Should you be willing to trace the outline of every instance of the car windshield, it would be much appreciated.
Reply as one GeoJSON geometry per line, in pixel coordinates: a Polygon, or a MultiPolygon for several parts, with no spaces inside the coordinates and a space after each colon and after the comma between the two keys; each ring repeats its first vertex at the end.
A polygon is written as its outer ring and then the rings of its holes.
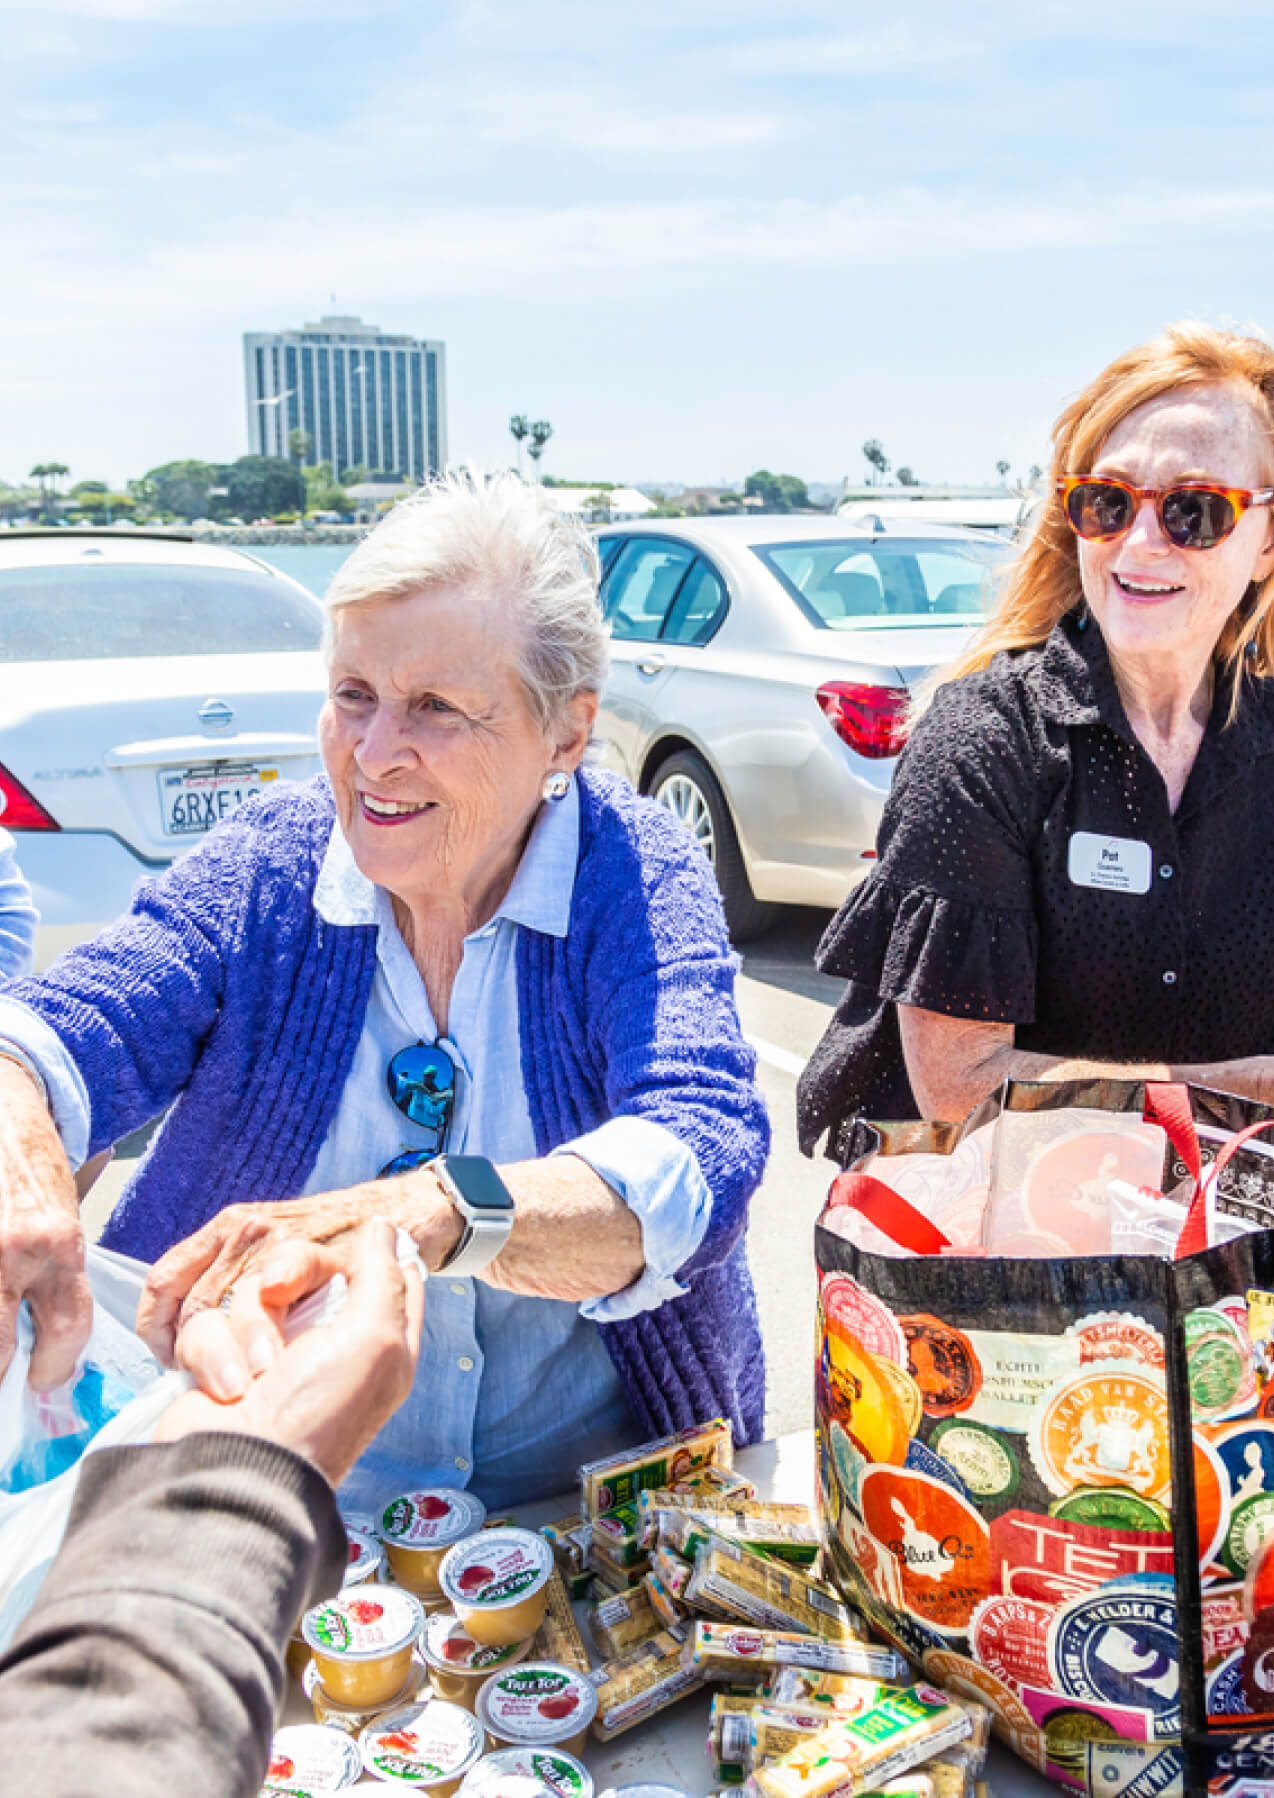
{"type": "Polygon", "coordinates": [[[939,539],[864,543],[862,539],[847,538],[753,545],[754,552],[777,576],[813,625],[839,631],[932,627],[938,624],[974,624],[985,616],[994,593],[993,573],[1011,560],[1015,552],[1008,543],[955,541],[939,539]]]}
{"type": "Polygon", "coordinates": [[[322,607],[286,582],[263,571],[147,564],[115,564],[95,567],[52,565],[0,570],[0,661],[16,662],[198,656],[208,654],[313,651],[320,645],[322,607]]]}

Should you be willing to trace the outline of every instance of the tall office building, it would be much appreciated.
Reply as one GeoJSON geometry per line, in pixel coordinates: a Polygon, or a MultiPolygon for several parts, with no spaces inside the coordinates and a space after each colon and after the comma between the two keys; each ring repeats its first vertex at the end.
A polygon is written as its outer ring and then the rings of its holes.
{"type": "Polygon", "coordinates": [[[446,464],[445,345],[440,341],[386,334],[354,317],[332,316],[292,331],[244,334],[249,445],[252,453],[288,457],[290,433],[302,429],[310,439],[306,461],[331,463],[338,478],[345,468],[360,466],[418,481],[442,472],[446,464]]]}

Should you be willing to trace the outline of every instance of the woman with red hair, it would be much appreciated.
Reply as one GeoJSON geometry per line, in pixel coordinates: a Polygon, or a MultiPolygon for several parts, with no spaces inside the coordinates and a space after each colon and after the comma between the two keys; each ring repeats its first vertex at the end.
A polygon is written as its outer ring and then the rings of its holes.
{"type": "Polygon", "coordinates": [[[935,677],[898,766],[870,878],[851,895],[820,944],[819,967],[849,979],[843,1001],[801,1081],[798,1118],[806,1152],[830,1129],[830,1154],[839,1159],[852,1117],[960,1119],[1004,1080],[1089,1074],[1191,1080],[1274,1101],[1274,348],[1260,337],[1183,323],[1113,361],[1060,415],[1048,494],[994,613],[960,660],[935,677]]]}

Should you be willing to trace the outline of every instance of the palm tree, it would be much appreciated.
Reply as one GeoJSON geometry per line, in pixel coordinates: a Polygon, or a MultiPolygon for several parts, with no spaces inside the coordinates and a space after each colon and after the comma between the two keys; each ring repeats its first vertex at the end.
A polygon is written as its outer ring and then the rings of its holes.
{"type": "Polygon", "coordinates": [[[870,484],[876,484],[877,477],[882,481],[891,466],[878,439],[870,439],[862,445],[862,454],[875,474],[868,476],[870,484]]]}
{"type": "Polygon", "coordinates": [[[531,425],[526,415],[518,414],[512,416],[509,421],[509,428],[517,447],[518,471],[520,477],[522,473],[522,445],[525,439],[530,435],[531,425]]]}
{"type": "Polygon", "coordinates": [[[539,473],[539,463],[548,441],[553,436],[553,427],[547,420],[539,420],[531,423],[529,429],[530,440],[529,453],[535,465],[537,481],[539,473]]]}
{"type": "Polygon", "coordinates": [[[1002,459],[996,462],[996,469],[1002,481],[1006,478],[1010,471],[1011,464],[1007,459],[1002,459]]]}
{"type": "Polygon", "coordinates": [[[30,471],[30,477],[39,481],[41,497],[41,516],[51,516],[52,501],[57,497],[54,484],[59,477],[67,475],[70,471],[68,466],[59,462],[50,462],[34,465],[30,471]]]}

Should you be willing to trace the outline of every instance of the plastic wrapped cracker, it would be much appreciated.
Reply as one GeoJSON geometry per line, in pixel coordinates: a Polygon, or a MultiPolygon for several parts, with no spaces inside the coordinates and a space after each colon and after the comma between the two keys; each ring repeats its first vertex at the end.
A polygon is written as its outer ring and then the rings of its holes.
{"type": "Polygon", "coordinates": [[[694,1572],[694,1563],[667,1549],[657,1548],[650,1555],[650,1572],[654,1573],[676,1600],[683,1600],[694,1572]]]}
{"type": "Polygon", "coordinates": [[[741,1697],[723,1694],[715,1694],[710,1705],[708,1749],[715,1768],[715,1776],[724,1783],[741,1783],[746,1776],[750,1757],[750,1714],[758,1701],[755,1696],[741,1697]]]}
{"type": "Polygon", "coordinates": [[[542,1528],[540,1532],[550,1542],[558,1566],[562,1573],[572,1600],[586,1596],[593,1577],[587,1563],[587,1553],[591,1538],[591,1526],[583,1521],[578,1514],[572,1514],[542,1528]]]}
{"type": "Polygon", "coordinates": [[[651,1637],[629,1653],[595,1671],[591,1676],[598,1692],[598,1711],[592,1727],[595,1738],[606,1743],[701,1687],[699,1675],[681,1665],[685,1631],[675,1626],[651,1637]]]}
{"type": "Polygon", "coordinates": [[[756,1552],[804,1566],[812,1565],[820,1553],[821,1539],[818,1518],[809,1507],[795,1504],[765,1503],[728,1497],[706,1498],[697,1492],[686,1495],[662,1492],[642,1493],[638,1503],[641,1539],[648,1547],[656,1541],[691,1559],[708,1536],[714,1533],[744,1543],[756,1552]]]}
{"type": "MultiPolygon", "coordinates": [[[[787,1667],[852,1676],[860,1696],[864,1687],[870,1690],[911,1678],[905,1659],[893,1649],[857,1640],[835,1641],[793,1633],[701,1621],[696,1623],[687,1641],[687,1662],[698,1666],[705,1680],[766,1680],[787,1667]]],[[[792,1690],[784,1695],[802,1703],[807,1697],[822,1698],[822,1693],[792,1690]]]]}
{"type": "Polygon", "coordinates": [[[968,1766],[954,1757],[954,1751],[947,1751],[924,1762],[925,1771],[934,1784],[936,1798],[973,1798],[976,1783],[968,1766]]]}
{"type": "Polygon", "coordinates": [[[611,1592],[619,1592],[639,1586],[649,1565],[648,1560],[644,1555],[639,1564],[632,1567],[623,1567],[610,1560],[594,1541],[586,1554],[586,1568],[600,1584],[611,1592]]]}
{"type": "Polygon", "coordinates": [[[658,1513],[657,1542],[690,1560],[713,1534],[733,1540],[766,1557],[808,1567],[818,1558],[821,1546],[820,1526],[813,1512],[799,1506],[722,1503],[711,1507],[661,1508],[658,1513]]]}
{"type": "Polygon", "coordinates": [[[589,1617],[590,1628],[604,1659],[611,1660],[618,1658],[664,1627],[652,1607],[650,1597],[644,1584],[634,1589],[603,1600],[594,1605],[589,1617]]]}
{"type": "Polygon", "coordinates": [[[823,1730],[827,1726],[828,1717],[826,1709],[820,1706],[779,1705],[771,1701],[754,1706],[749,1716],[748,1770],[774,1762],[792,1750],[804,1739],[823,1730]]]}
{"type": "Polygon", "coordinates": [[[580,1467],[582,1515],[589,1520],[635,1500],[640,1492],[649,1488],[671,1488],[709,1466],[730,1470],[733,1466],[733,1433],[729,1420],[717,1419],[580,1467]]]}
{"type": "Polygon", "coordinates": [[[588,1675],[591,1669],[591,1662],[576,1620],[566,1585],[560,1568],[555,1568],[549,1583],[545,1614],[531,1647],[530,1658],[535,1661],[549,1661],[588,1675]]]}
{"type": "Polygon", "coordinates": [[[967,1713],[931,1686],[919,1685],[896,1690],[861,1716],[834,1720],[796,1745],[779,1760],[753,1769],[746,1789],[752,1798],[856,1798],[857,1794],[875,1792],[969,1735],[971,1725],[967,1713]]]}
{"type": "Polygon", "coordinates": [[[641,1537],[641,1522],[638,1507],[634,1502],[602,1514],[593,1520],[591,1541],[599,1553],[618,1566],[626,1568],[644,1562],[646,1553],[641,1537]]]}
{"type": "MultiPolygon", "coordinates": [[[[881,1682],[870,1680],[866,1681],[860,1676],[821,1671],[797,1666],[785,1666],[776,1673],[772,1687],[773,1696],[784,1702],[811,1701],[826,1703],[835,1708],[856,1709],[865,1684],[874,1685],[881,1682]]],[[[910,1668],[901,1653],[894,1653],[902,1672],[897,1680],[882,1683],[899,1684],[913,1684],[910,1668]]]]}
{"type": "Polygon", "coordinates": [[[645,1575],[644,1584],[652,1609],[663,1627],[685,1624],[686,1616],[673,1593],[652,1569],[645,1575]]]}
{"type": "Polygon", "coordinates": [[[728,1540],[713,1535],[699,1550],[686,1597],[692,1608],[704,1599],[708,1607],[766,1629],[816,1636],[832,1641],[867,1640],[867,1629],[861,1618],[849,1609],[833,1591],[794,1568],[775,1564],[728,1540]]]}

